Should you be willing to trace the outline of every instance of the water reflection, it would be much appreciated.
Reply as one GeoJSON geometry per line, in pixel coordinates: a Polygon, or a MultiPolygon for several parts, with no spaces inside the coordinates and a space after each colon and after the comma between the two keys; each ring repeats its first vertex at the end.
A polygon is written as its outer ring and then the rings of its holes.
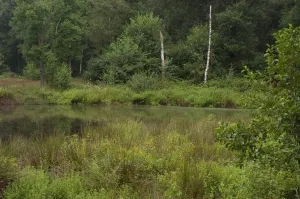
{"type": "Polygon", "coordinates": [[[16,135],[26,137],[38,137],[42,139],[46,136],[60,134],[70,135],[75,134],[82,134],[86,128],[98,128],[100,129],[110,122],[120,121],[130,119],[142,121],[146,123],[157,124],[164,122],[186,122],[203,120],[208,117],[212,117],[219,121],[227,121],[248,120],[251,111],[247,110],[216,109],[200,108],[166,107],[134,106],[98,106],[28,106],[6,107],[0,107],[0,137],[2,141],[7,140],[16,135]]]}

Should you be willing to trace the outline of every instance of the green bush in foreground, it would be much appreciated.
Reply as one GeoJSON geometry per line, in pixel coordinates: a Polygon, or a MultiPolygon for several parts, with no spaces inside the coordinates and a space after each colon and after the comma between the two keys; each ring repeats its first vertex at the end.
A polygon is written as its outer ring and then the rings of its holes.
{"type": "MultiPolygon", "coordinates": [[[[269,168],[271,174],[276,173],[275,178],[281,179],[274,183],[270,178],[271,186],[278,186],[274,190],[269,192],[270,198],[280,195],[276,190],[280,189],[284,190],[290,186],[290,195],[281,195],[285,198],[299,198],[299,186],[284,184],[284,179],[293,178],[290,173],[299,172],[300,166],[300,136],[299,138],[300,125],[299,121],[300,115],[300,95],[299,91],[300,85],[300,77],[299,66],[300,60],[299,56],[300,50],[299,44],[300,40],[300,27],[295,28],[291,27],[282,30],[275,34],[276,43],[268,49],[266,55],[268,65],[265,73],[255,73],[248,71],[248,75],[254,82],[258,82],[261,89],[265,91],[266,95],[266,99],[262,101],[259,110],[250,123],[222,124],[217,131],[217,138],[230,149],[238,152],[241,165],[249,161],[254,162],[262,168],[269,168]]],[[[297,180],[291,180],[292,184],[299,183],[299,175],[297,180]]],[[[266,181],[266,178],[261,179],[266,181]]],[[[263,189],[262,192],[267,192],[263,189]]]]}

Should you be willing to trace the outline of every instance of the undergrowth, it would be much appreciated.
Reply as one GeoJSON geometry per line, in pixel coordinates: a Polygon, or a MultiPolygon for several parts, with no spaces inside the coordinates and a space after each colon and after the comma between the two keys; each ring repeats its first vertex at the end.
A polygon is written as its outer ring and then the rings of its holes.
{"type": "MultiPolygon", "coordinates": [[[[209,198],[290,198],[295,195],[295,191],[300,184],[299,174],[287,171],[279,171],[267,166],[262,167],[254,163],[248,163],[242,167],[235,165],[235,155],[220,144],[212,142],[208,138],[214,132],[207,132],[202,139],[194,139],[193,135],[182,134],[177,127],[170,128],[165,126],[155,133],[142,122],[128,120],[111,123],[102,128],[102,133],[95,131],[87,131],[81,136],[77,135],[62,137],[48,137],[41,140],[34,138],[13,139],[8,143],[0,146],[0,153],[8,158],[2,158],[4,167],[0,167],[5,178],[13,178],[14,180],[4,192],[5,198],[209,198]],[[13,176],[11,171],[15,171],[13,176]]],[[[202,124],[193,126],[190,130],[202,132],[202,124]]],[[[201,122],[209,122],[212,120],[208,119],[201,122]]]]}
{"type": "MultiPolygon", "coordinates": [[[[251,99],[262,98],[262,94],[254,90],[249,89],[241,91],[229,86],[222,87],[220,82],[219,84],[211,82],[211,86],[207,85],[203,85],[197,86],[184,83],[170,83],[164,82],[164,85],[162,85],[156,89],[153,88],[148,90],[134,91],[126,85],[116,85],[112,86],[106,85],[77,85],[70,89],[63,91],[45,88],[46,89],[41,89],[35,86],[14,86],[8,87],[5,91],[9,93],[12,99],[19,104],[60,104],[103,104],[101,103],[110,104],[114,103],[123,104],[148,105],[158,105],[198,107],[210,107],[233,108],[256,108],[256,104],[252,103],[251,99]]],[[[0,89],[0,96],[2,92],[5,89],[0,89]]]]}

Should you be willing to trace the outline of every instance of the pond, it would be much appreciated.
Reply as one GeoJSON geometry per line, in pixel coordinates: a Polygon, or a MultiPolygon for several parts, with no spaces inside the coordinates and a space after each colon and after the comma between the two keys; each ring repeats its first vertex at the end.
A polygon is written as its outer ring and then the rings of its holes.
{"type": "MultiPolygon", "coordinates": [[[[30,106],[0,107],[0,198],[9,184],[17,178],[17,174],[22,174],[26,179],[16,183],[31,183],[33,187],[30,192],[38,192],[36,199],[46,194],[40,191],[41,184],[51,188],[44,192],[55,194],[76,190],[72,198],[79,194],[94,194],[95,198],[114,198],[118,195],[122,195],[123,186],[130,188],[128,192],[138,189],[139,196],[134,198],[163,198],[165,185],[163,179],[168,180],[170,173],[176,174],[176,179],[180,179],[183,174],[177,172],[187,165],[191,168],[190,175],[187,179],[192,179],[195,173],[206,175],[202,167],[211,168],[211,161],[223,168],[222,164],[234,160],[234,154],[215,141],[214,133],[220,122],[232,122],[241,120],[245,121],[249,120],[252,110],[246,110],[170,107],[132,106],[118,105],[104,106],[97,105],[93,106],[30,106]],[[39,179],[51,179],[51,181],[40,183],[39,179]],[[150,183],[153,191],[148,193],[150,183]],[[88,193],[92,190],[98,190],[94,193],[88,193]],[[103,189],[109,192],[102,193],[103,189]]],[[[12,190],[11,193],[22,192],[22,186],[16,190],[12,190]]],[[[187,194],[194,195],[193,189],[187,190],[187,194]]],[[[194,186],[197,193],[204,188],[194,186]]],[[[201,177],[198,184],[205,184],[201,177]]],[[[60,195],[56,197],[65,198],[60,195]]]]}
{"type": "Polygon", "coordinates": [[[98,130],[100,134],[107,124],[130,120],[138,121],[142,122],[149,127],[151,132],[155,132],[160,131],[171,126],[176,126],[175,130],[181,131],[185,133],[190,133],[192,127],[199,123],[209,124],[213,124],[213,129],[220,121],[228,122],[232,122],[240,120],[244,121],[249,119],[251,110],[225,109],[199,108],[167,107],[135,106],[127,106],[121,105],[107,106],[101,105],[87,106],[27,106],[5,107],[0,107],[0,138],[2,141],[7,140],[15,136],[20,136],[28,138],[36,137],[43,138],[48,136],[63,135],[81,134],[90,129],[98,130]]]}

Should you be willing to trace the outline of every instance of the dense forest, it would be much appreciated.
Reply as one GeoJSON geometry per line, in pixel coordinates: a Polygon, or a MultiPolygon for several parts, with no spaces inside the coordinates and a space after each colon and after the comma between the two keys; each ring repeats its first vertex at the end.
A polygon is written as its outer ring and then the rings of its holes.
{"type": "Polygon", "coordinates": [[[225,76],[230,72],[239,75],[245,64],[252,70],[262,70],[265,66],[264,54],[268,45],[274,42],[273,34],[289,24],[296,26],[300,25],[299,1],[291,0],[278,1],[274,0],[204,0],[200,1],[190,0],[97,0],[0,0],[0,73],[10,71],[19,74],[24,74],[32,79],[44,79],[50,85],[62,79],[66,79],[70,76],[83,76],[92,82],[101,81],[108,83],[126,83],[134,74],[155,75],[160,75],[162,71],[160,56],[160,32],[162,32],[165,39],[166,75],[174,79],[187,80],[197,83],[202,82],[207,57],[208,35],[208,24],[209,6],[212,5],[212,26],[213,32],[212,39],[211,66],[209,74],[209,79],[225,76]]]}

